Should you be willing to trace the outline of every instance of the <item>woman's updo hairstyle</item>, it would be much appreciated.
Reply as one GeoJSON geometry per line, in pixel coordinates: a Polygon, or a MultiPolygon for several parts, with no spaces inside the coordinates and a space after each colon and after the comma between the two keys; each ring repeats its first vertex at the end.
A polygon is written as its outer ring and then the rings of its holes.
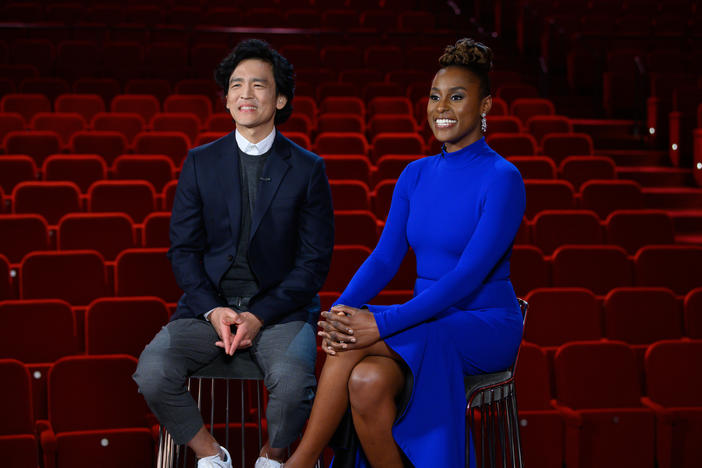
{"type": "Polygon", "coordinates": [[[489,47],[482,43],[469,38],[461,38],[453,45],[449,45],[444,49],[444,53],[439,59],[439,63],[442,68],[453,66],[458,66],[466,68],[475,74],[480,79],[481,98],[490,94],[489,73],[493,64],[493,52],[489,47]]]}

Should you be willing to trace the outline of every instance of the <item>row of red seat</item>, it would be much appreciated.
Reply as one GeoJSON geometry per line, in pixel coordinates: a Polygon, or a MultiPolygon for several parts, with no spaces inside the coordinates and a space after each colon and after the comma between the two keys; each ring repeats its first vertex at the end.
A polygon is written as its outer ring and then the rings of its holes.
{"type": "MultiPolygon", "coordinates": [[[[5,255],[12,264],[20,265],[24,256],[34,251],[56,250],[89,249],[98,251],[106,261],[113,262],[122,250],[140,247],[169,247],[170,212],[153,212],[144,217],[143,222],[135,223],[128,214],[119,212],[102,213],[70,213],[62,216],[58,222],[50,227],[40,214],[0,215],[0,254],[5,255]]],[[[673,222],[669,214],[661,210],[617,210],[602,222],[593,211],[585,210],[546,210],[541,212],[531,221],[525,219],[515,239],[516,245],[534,245],[547,255],[551,255],[557,248],[566,245],[600,245],[606,243],[624,248],[628,254],[634,255],[642,246],[661,244],[674,244],[675,236],[673,222]]],[[[335,210],[335,245],[360,245],[373,250],[382,231],[382,224],[372,212],[361,210],[335,210]]]]}
{"type": "MultiPolygon", "coordinates": [[[[677,245],[649,245],[642,247],[632,257],[618,245],[565,245],[557,248],[551,256],[546,257],[537,246],[517,244],[512,251],[512,277],[516,292],[521,296],[539,287],[584,287],[599,295],[607,294],[612,288],[634,286],[653,286],[668,287],[678,294],[685,294],[699,285],[698,280],[702,274],[702,247],[677,245]]],[[[82,306],[99,297],[113,296],[155,295],[173,304],[180,297],[180,291],[174,280],[166,254],[166,249],[135,248],[122,250],[117,256],[114,264],[105,262],[103,256],[93,250],[36,251],[25,255],[17,268],[11,268],[9,261],[0,255],[0,297],[29,299],[40,298],[61,298],[76,306],[82,306]]],[[[322,290],[330,292],[343,290],[352,275],[370,253],[369,247],[354,245],[336,245],[330,271],[322,290]]],[[[413,258],[408,257],[387,289],[412,289],[416,272],[413,258]]]]}
{"type": "MultiPolygon", "coordinates": [[[[687,466],[683,461],[696,459],[700,447],[692,443],[674,443],[693,440],[700,435],[692,423],[701,405],[698,368],[702,363],[702,340],[663,340],[650,345],[645,355],[642,374],[632,348],[620,342],[575,341],[560,346],[554,354],[553,372],[543,349],[525,342],[520,351],[516,380],[520,411],[519,416],[526,459],[545,467],[560,467],[565,459],[569,466],[616,460],[622,465],[634,462],[636,466],[687,466]],[[555,384],[555,392],[550,389],[551,378],[555,384]],[[646,390],[642,391],[642,375],[646,390]]],[[[48,419],[35,422],[33,416],[30,374],[20,361],[9,359],[0,361],[7,383],[1,400],[7,416],[7,432],[0,435],[0,443],[5,452],[19,461],[11,466],[37,466],[38,450],[37,432],[40,436],[45,466],[51,467],[75,460],[79,467],[86,456],[104,457],[134,466],[152,466],[155,434],[152,430],[153,422],[131,378],[137,359],[126,355],[100,355],[96,356],[68,356],[60,359],[48,369],[47,399],[49,403],[48,419]]]]}
{"type": "MultiPolygon", "coordinates": [[[[177,182],[173,180],[167,182],[158,194],[153,185],[145,180],[97,180],[91,184],[85,195],[81,194],[80,187],[73,182],[33,181],[18,183],[0,206],[0,214],[7,205],[7,211],[16,214],[41,214],[50,225],[56,225],[62,216],[69,213],[88,212],[123,212],[128,214],[134,222],[141,223],[148,214],[157,211],[170,211],[177,182]]],[[[631,209],[698,210],[702,190],[689,188],[641,188],[638,183],[628,180],[590,180],[582,184],[577,193],[571,183],[565,180],[543,179],[526,179],[525,184],[527,199],[525,216],[531,220],[542,210],[570,210],[578,208],[593,211],[603,220],[616,210],[631,209]]],[[[362,210],[374,213],[378,220],[384,221],[388,212],[395,184],[395,180],[384,180],[378,183],[372,192],[364,182],[356,180],[332,180],[330,182],[335,210],[362,210]]]]}

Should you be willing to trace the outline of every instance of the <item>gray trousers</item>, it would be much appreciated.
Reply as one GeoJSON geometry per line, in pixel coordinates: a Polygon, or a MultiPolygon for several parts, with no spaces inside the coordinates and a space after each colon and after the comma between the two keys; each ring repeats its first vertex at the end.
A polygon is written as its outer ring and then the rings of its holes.
{"type": "MultiPolygon", "coordinates": [[[[171,435],[177,444],[184,444],[190,441],[203,425],[203,420],[195,402],[186,386],[188,377],[196,371],[214,360],[224,350],[214,345],[219,338],[212,325],[207,321],[200,319],[178,319],[163,327],[141,354],[136,372],[133,377],[151,410],[171,435]]],[[[250,349],[236,352],[249,352],[264,374],[264,383],[269,392],[269,399],[266,413],[270,446],[274,448],[285,448],[300,435],[311,408],[316,384],[315,374],[316,346],[315,329],[303,320],[263,327],[255,339],[250,349]]]]}

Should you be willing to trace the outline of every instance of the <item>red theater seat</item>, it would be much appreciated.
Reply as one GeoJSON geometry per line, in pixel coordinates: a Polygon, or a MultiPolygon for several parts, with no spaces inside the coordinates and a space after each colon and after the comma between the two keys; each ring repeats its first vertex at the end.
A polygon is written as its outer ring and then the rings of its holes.
{"type": "Polygon", "coordinates": [[[561,178],[572,183],[575,190],[579,190],[582,184],[593,179],[603,180],[616,179],[617,177],[615,165],[613,161],[610,157],[602,156],[589,156],[568,156],[561,161],[559,165],[558,171],[561,178]]]}
{"type": "Polygon", "coordinates": [[[33,213],[42,215],[50,225],[55,225],[64,214],[81,211],[80,190],[74,183],[68,182],[22,182],[16,186],[12,193],[13,205],[13,213],[33,213]]]}
{"type": "Polygon", "coordinates": [[[525,187],[527,204],[525,211],[526,218],[532,218],[539,212],[546,209],[571,209],[575,208],[574,197],[574,190],[572,186],[569,182],[560,180],[542,180],[534,179],[525,181],[525,187]]]}
{"type": "Polygon", "coordinates": [[[390,154],[404,154],[415,155],[420,158],[424,153],[424,142],[420,135],[416,133],[383,133],[374,137],[371,143],[371,158],[372,162],[377,163],[381,157],[390,154]]]}
{"type": "Polygon", "coordinates": [[[49,230],[46,222],[42,216],[34,214],[22,214],[18,215],[0,215],[0,254],[4,255],[9,261],[15,264],[21,262],[22,258],[28,253],[39,250],[48,250],[50,247],[49,230]]]}
{"type": "Polygon", "coordinates": [[[158,113],[153,116],[151,122],[151,128],[156,131],[163,131],[180,132],[188,136],[189,147],[196,140],[199,133],[201,125],[197,116],[190,113],[158,113]]]}
{"type": "Polygon", "coordinates": [[[609,214],[616,210],[627,209],[640,209],[645,207],[640,185],[636,182],[625,180],[591,180],[584,183],[580,188],[580,203],[583,208],[593,210],[599,215],[601,219],[605,219],[609,214]]]}
{"type": "Polygon", "coordinates": [[[607,245],[583,245],[579,246],[561,246],[553,254],[552,266],[553,270],[553,285],[561,287],[584,287],[599,295],[604,295],[617,286],[633,286],[633,269],[625,250],[620,247],[607,245]]]}
{"type": "Polygon", "coordinates": [[[360,181],[367,185],[370,185],[371,166],[366,155],[323,155],[327,175],[330,180],[349,180],[360,181]]]}
{"type": "Polygon", "coordinates": [[[48,252],[34,252],[25,256],[20,267],[20,298],[25,299],[37,299],[52,298],[65,300],[74,306],[86,305],[96,298],[110,295],[110,288],[107,282],[107,273],[103,259],[97,252],[90,250],[76,250],[72,251],[48,252]]]}
{"type": "Polygon", "coordinates": [[[641,248],[634,257],[636,277],[636,284],[640,286],[659,286],[671,288],[676,294],[684,295],[699,285],[699,280],[702,276],[702,247],[698,246],[670,245],[649,245],[641,248]]]}
{"type": "Polygon", "coordinates": [[[582,133],[551,133],[544,136],[541,142],[542,152],[553,159],[558,164],[568,156],[575,155],[592,155],[594,146],[590,135],[582,133]]]}
{"type": "Polygon", "coordinates": [[[569,133],[573,131],[572,124],[568,117],[556,115],[535,115],[528,118],[525,125],[527,132],[534,136],[537,141],[541,143],[544,136],[550,133],[569,133]]]}
{"type": "Polygon", "coordinates": [[[56,154],[48,157],[44,162],[42,168],[43,181],[62,181],[73,182],[80,188],[81,192],[86,193],[91,184],[99,180],[103,180],[107,178],[107,167],[103,158],[99,155],[95,154],[71,155],[56,154]]]}
{"type": "Polygon", "coordinates": [[[154,131],[150,132],[142,132],[136,135],[134,139],[134,149],[135,153],[150,154],[164,154],[170,157],[175,165],[179,167],[191,146],[186,134],[175,131],[154,131]]]}
{"type": "Polygon", "coordinates": [[[518,296],[523,297],[533,290],[537,288],[547,287],[551,285],[550,274],[550,267],[539,248],[531,245],[515,245],[512,250],[510,261],[511,271],[511,281],[518,296]]]}
{"type": "Polygon", "coordinates": [[[0,140],[3,140],[6,134],[11,131],[20,131],[25,129],[25,123],[24,119],[20,113],[16,112],[0,112],[0,140]]]}
{"type": "Polygon", "coordinates": [[[38,468],[38,446],[34,431],[33,412],[31,402],[31,384],[29,372],[21,362],[13,359],[0,359],[0,373],[3,377],[3,385],[0,389],[0,411],[3,415],[3,423],[0,429],[0,452],[2,456],[3,463],[14,468],[38,468]]]}
{"type": "Polygon", "coordinates": [[[12,299],[16,297],[15,289],[12,284],[11,273],[14,277],[17,271],[11,270],[9,261],[4,255],[0,254],[0,300],[12,299]]]}
{"type": "Polygon", "coordinates": [[[0,158],[0,189],[7,193],[11,193],[14,188],[18,183],[26,181],[35,181],[38,177],[38,172],[37,167],[33,159],[26,155],[3,155],[0,158]]]}
{"type": "Polygon", "coordinates": [[[702,366],[702,341],[665,340],[655,343],[649,347],[645,357],[647,396],[643,398],[643,403],[656,413],[657,427],[656,451],[658,466],[662,468],[670,468],[674,467],[691,468],[695,466],[702,456],[702,423],[702,392],[699,391],[702,384],[699,371],[702,366]]]}
{"type": "Polygon", "coordinates": [[[169,212],[172,210],[173,202],[177,186],[178,180],[172,180],[166,184],[162,192],[163,206],[163,210],[169,212]]]}
{"type": "Polygon", "coordinates": [[[526,134],[498,133],[488,133],[486,140],[489,146],[499,154],[504,157],[520,155],[533,155],[537,154],[537,143],[533,136],[526,134]]]}
{"type": "Polygon", "coordinates": [[[330,132],[319,134],[316,139],[314,145],[317,154],[368,154],[368,143],[364,135],[360,133],[346,132],[330,132]]]}
{"type": "Polygon", "coordinates": [[[138,358],[144,348],[168,320],[168,308],[166,303],[161,299],[154,297],[119,297],[115,298],[101,298],[91,303],[87,310],[85,325],[86,336],[85,348],[87,354],[127,354],[138,358]],[[135,327],[136,322],[139,326],[135,327]]]}
{"type": "Polygon", "coordinates": [[[370,210],[370,194],[367,185],[360,181],[344,180],[331,180],[330,184],[334,208],[336,210],[370,210]]]}
{"type": "Polygon", "coordinates": [[[105,105],[101,96],[94,94],[64,94],[57,97],[54,103],[54,108],[55,112],[66,113],[78,113],[84,118],[85,122],[90,122],[96,114],[105,111],[105,105]]]}
{"type": "Polygon", "coordinates": [[[604,314],[605,334],[608,339],[623,341],[630,344],[642,358],[647,346],[656,341],[666,339],[680,339],[683,335],[683,323],[680,305],[672,291],[666,288],[646,287],[636,287],[632,288],[615,288],[606,295],[604,302],[604,314]]]}
{"type": "Polygon", "coordinates": [[[696,339],[702,339],[702,287],[699,287],[692,290],[685,296],[684,303],[684,316],[686,335],[691,338],[696,339]]]}
{"type": "Polygon", "coordinates": [[[550,404],[551,397],[549,363],[545,353],[539,346],[529,343],[523,342],[520,347],[515,376],[519,414],[520,433],[525,466],[537,466],[545,468],[561,468],[563,461],[563,423],[558,412],[553,409],[550,404]]]}
{"type": "Polygon", "coordinates": [[[524,334],[524,340],[541,346],[550,347],[551,352],[555,351],[555,347],[571,341],[588,340],[598,340],[602,338],[601,315],[601,310],[595,295],[588,289],[573,287],[575,288],[541,288],[533,290],[525,297],[529,305],[529,315],[524,334]]]}
{"type": "Polygon", "coordinates": [[[4,136],[3,145],[7,154],[25,154],[31,156],[37,165],[41,165],[48,155],[61,152],[62,146],[60,135],[53,131],[10,131],[4,136]]]}
{"type": "Polygon", "coordinates": [[[28,124],[36,113],[43,112],[51,112],[51,103],[45,95],[29,93],[26,94],[14,93],[4,95],[0,101],[0,111],[7,113],[11,112],[20,114],[23,118],[25,123],[28,124]]]}
{"type": "MultiPolygon", "coordinates": [[[[115,78],[79,78],[73,82],[73,92],[77,94],[96,94],[100,95],[105,103],[109,103],[121,90],[121,85],[115,78]]],[[[106,58],[107,49],[107,45],[105,45],[103,54],[106,58]]]]}
{"type": "Polygon", "coordinates": [[[85,129],[86,125],[86,121],[82,115],[74,112],[59,112],[49,113],[41,112],[34,115],[29,126],[34,130],[45,131],[51,131],[56,133],[60,136],[62,145],[65,147],[69,142],[72,135],[77,132],[85,129]]]}
{"type": "Polygon", "coordinates": [[[674,244],[674,230],[672,218],[667,212],[660,210],[641,210],[617,210],[610,213],[605,222],[607,242],[621,246],[627,250],[630,254],[634,254],[641,247],[652,244],[674,244]]]}
{"type": "Polygon", "coordinates": [[[128,181],[98,181],[91,186],[88,193],[88,212],[123,212],[129,215],[135,223],[141,223],[147,214],[156,210],[156,196],[153,186],[147,181],[132,180],[128,181]]]}
{"type": "Polygon", "coordinates": [[[130,145],[133,141],[134,137],[145,129],[146,123],[144,119],[140,114],[131,112],[111,112],[109,113],[99,113],[94,116],[91,125],[94,130],[101,131],[114,131],[122,133],[130,145]]]}
{"type": "Polygon", "coordinates": [[[124,94],[113,97],[110,107],[111,112],[126,113],[136,113],[142,116],[145,122],[150,122],[153,115],[160,111],[160,104],[158,99],[152,95],[146,94],[124,94]]]}
{"type": "Polygon", "coordinates": [[[169,260],[166,255],[167,249],[163,248],[147,248],[143,249],[128,249],[122,252],[116,259],[115,278],[115,296],[156,296],[169,303],[174,303],[179,299],[182,293],[175,281],[169,260]]]}
{"type": "Polygon", "coordinates": [[[45,468],[55,468],[66,466],[84,467],[92,464],[87,460],[104,459],[103,466],[124,466],[148,468],[154,463],[154,443],[147,419],[147,408],[131,376],[135,371],[137,362],[135,358],[125,355],[108,355],[104,356],[74,356],[61,359],[52,368],[49,375],[48,391],[49,405],[49,426],[40,434],[45,468]]]}
{"type": "Polygon", "coordinates": [[[545,254],[550,255],[558,246],[569,244],[603,244],[602,228],[598,217],[594,212],[587,210],[543,210],[534,217],[532,225],[532,239],[534,244],[542,250],[545,254]]]}
{"type": "Polygon", "coordinates": [[[397,96],[395,97],[377,97],[372,99],[369,104],[368,111],[369,118],[380,114],[397,114],[412,115],[412,105],[410,101],[407,97],[401,97],[397,96]]]}
{"type": "Polygon", "coordinates": [[[331,96],[322,100],[319,110],[320,115],[330,113],[341,113],[358,115],[365,118],[366,111],[364,102],[360,98],[351,96],[331,96]]]}
{"type": "MultiPolygon", "coordinates": [[[[300,113],[293,112],[287,120],[283,123],[278,125],[277,127],[282,133],[293,132],[300,132],[308,135],[312,130],[312,121],[307,115],[300,113]]],[[[228,118],[227,129],[231,128],[231,116],[224,116],[228,118]]],[[[355,128],[349,131],[356,131],[355,128]]]]}
{"type": "Polygon", "coordinates": [[[518,118],[510,115],[491,115],[486,118],[487,122],[487,128],[490,133],[519,133],[522,129],[522,123],[518,118]]]}
{"type": "Polygon", "coordinates": [[[116,157],[127,152],[128,144],[127,138],[120,132],[116,131],[79,131],[72,135],[69,147],[70,153],[83,154],[100,154],[109,166],[116,157]]]}
{"type": "Polygon", "coordinates": [[[556,352],[554,364],[558,407],[565,420],[565,459],[568,467],[594,466],[603,467],[632,466],[653,468],[655,456],[655,419],[652,411],[642,406],[639,373],[633,351],[623,343],[611,342],[573,342],[564,345],[556,352]]]}
{"type": "Polygon", "coordinates": [[[176,168],[174,166],[172,161],[169,157],[161,155],[122,155],[115,160],[112,168],[113,178],[120,180],[144,180],[152,184],[156,192],[160,193],[165,184],[175,179],[176,168]]]}
{"type": "Polygon", "coordinates": [[[58,250],[69,250],[88,249],[97,251],[108,261],[114,261],[116,257],[123,249],[136,247],[136,234],[130,217],[123,213],[73,213],[62,217],[58,225],[57,244],[58,250]]]}
{"type": "Polygon", "coordinates": [[[555,109],[553,104],[550,100],[541,98],[517,98],[512,101],[510,105],[510,113],[522,121],[521,122],[525,127],[530,117],[547,115],[551,116],[555,114],[555,109]]]}
{"type": "Polygon", "coordinates": [[[326,292],[339,292],[343,291],[353,275],[372,251],[366,247],[353,245],[355,246],[335,246],[334,248],[330,270],[322,290],[326,292]]]}
{"type": "Polygon", "coordinates": [[[361,245],[374,250],[378,238],[377,229],[377,221],[374,215],[370,212],[362,210],[343,210],[334,212],[335,232],[335,245],[361,245]]]}
{"type": "MultiPolygon", "coordinates": [[[[378,135],[382,133],[413,133],[417,130],[417,126],[412,116],[405,114],[382,114],[373,116],[369,121],[368,126],[368,137],[371,141],[378,135]]],[[[399,149],[396,153],[403,153],[399,149]]]]}
{"type": "Polygon", "coordinates": [[[522,176],[523,179],[556,179],[556,166],[550,158],[542,156],[512,156],[507,159],[516,166],[522,176]]]}
{"type": "Polygon", "coordinates": [[[189,113],[195,115],[199,120],[201,126],[203,127],[212,113],[212,104],[209,97],[200,95],[170,95],[165,100],[163,106],[165,112],[170,113],[189,113]]]}
{"type": "Polygon", "coordinates": [[[363,119],[359,114],[337,113],[326,113],[319,116],[317,123],[317,129],[320,134],[334,132],[351,132],[363,134],[366,132],[366,127],[363,119]]]}
{"type": "Polygon", "coordinates": [[[376,162],[377,166],[374,178],[376,185],[385,180],[397,180],[407,165],[421,157],[420,155],[388,154],[383,156],[376,162]]]}
{"type": "Polygon", "coordinates": [[[171,213],[169,212],[155,212],[148,215],[147,216],[144,221],[142,246],[148,248],[153,248],[170,247],[169,233],[171,213]]]}
{"type": "Polygon", "coordinates": [[[161,103],[171,92],[171,83],[167,80],[159,78],[133,78],[126,81],[124,88],[125,94],[140,95],[147,95],[155,97],[161,103]]]}

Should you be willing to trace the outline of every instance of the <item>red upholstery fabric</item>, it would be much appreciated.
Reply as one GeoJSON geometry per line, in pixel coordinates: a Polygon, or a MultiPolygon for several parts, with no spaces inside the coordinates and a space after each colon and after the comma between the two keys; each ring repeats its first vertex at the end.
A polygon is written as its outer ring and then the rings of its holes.
{"type": "Polygon", "coordinates": [[[367,247],[361,246],[335,246],[333,253],[331,267],[322,291],[331,292],[339,292],[343,291],[350,280],[352,276],[371,252],[367,247]]]}
{"type": "Polygon", "coordinates": [[[64,113],[78,113],[84,118],[85,122],[90,122],[94,115],[105,110],[105,104],[101,96],[94,94],[64,94],[57,97],[54,103],[54,111],[64,113]]]}
{"type": "Polygon", "coordinates": [[[98,181],[91,186],[88,193],[88,212],[123,212],[129,215],[135,223],[141,223],[146,215],[156,210],[156,204],[154,187],[149,182],[142,180],[132,180],[128,181],[98,181]]]}
{"type": "Polygon", "coordinates": [[[146,123],[141,114],[134,112],[108,112],[96,114],[93,118],[91,125],[94,130],[101,131],[116,131],[122,133],[130,144],[133,142],[134,137],[145,129],[146,123]]]}
{"type": "Polygon", "coordinates": [[[64,214],[81,211],[80,189],[74,183],[68,182],[22,182],[15,187],[12,196],[14,213],[33,213],[42,215],[50,225],[55,225],[64,214]]]}
{"type": "Polygon", "coordinates": [[[136,153],[151,154],[164,154],[170,157],[178,168],[185,158],[190,147],[187,135],[181,132],[173,131],[153,131],[151,132],[142,132],[136,135],[134,139],[134,150],[136,153]]]}
{"type": "Polygon", "coordinates": [[[593,210],[599,215],[601,219],[605,219],[612,212],[619,209],[640,209],[644,207],[641,189],[638,183],[632,181],[620,180],[591,180],[584,183],[580,188],[580,195],[581,207],[593,210]]]}
{"type": "Polygon", "coordinates": [[[97,154],[66,155],[60,154],[56,154],[48,157],[44,162],[42,166],[42,172],[43,180],[48,181],[66,181],[75,183],[80,189],[82,193],[86,193],[91,185],[98,180],[103,180],[107,178],[107,166],[103,157],[97,154]]]}
{"type": "Polygon", "coordinates": [[[691,338],[702,339],[702,287],[699,287],[692,290],[685,296],[684,303],[684,315],[686,335],[691,338]]]}
{"type": "Polygon", "coordinates": [[[26,155],[3,155],[0,159],[0,189],[9,194],[19,182],[32,181],[38,179],[38,172],[37,167],[33,159],[26,155]]]}
{"type": "Polygon", "coordinates": [[[26,254],[35,250],[48,250],[50,246],[49,232],[47,224],[42,216],[34,214],[22,214],[18,215],[0,215],[0,254],[4,255],[11,263],[19,263],[26,254]]]}
{"type": "Polygon", "coordinates": [[[142,249],[128,249],[121,252],[116,259],[115,276],[115,296],[156,296],[170,303],[176,302],[180,297],[182,293],[176,282],[172,272],[170,263],[166,255],[167,248],[146,248],[142,249]]]}
{"type": "Polygon", "coordinates": [[[69,143],[71,137],[75,132],[84,130],[87,122],[83,116],[76,112],[41,112],[34,115],[30,123],[30,128],[40,131],[52,131],[57,133],[60,137],[62,145],[65,146],[69,143]]]}
{"type": "Polygon", "coordinates": [[[130,217],[123,213],[73,213],[63,217],[58,225],[57,246],[59,250],[91,249],[99,252],[106,261],[114,261],[117,255],[124,249],[136,247],[136,234],[130,217]]]}
{"type": "Polygon", "coordinates": [[[170,227],[170,222],[171,212],[155,212],[150,214],[144,219],[144,223],[142,241],[142,247],[155,248],[170,247],[169,233],[170,227]]]}
{"type": "Polygon", "coordinates": [[[528,294],[533,289],[550,286],[551,282],[550,278],[551,274],[550,270],[550,266],[544,258],[543,254],[539,248],[531,245],[514,245],[510,261],[511,271],[511,281],[517,295],[522,297],[528,294]]]}
{"type": "Polygon", "coordinates": [[[361,245],[373,250],[377,242],[378,237],[377,232],[377,221],[375,217],[371,212],[363,210],[343,210],[334,212],[335,234],[334,245],[361,245]]]}
{"type": "Polygon", "coordinates": [[[333,205],[335,210],[370,210],[370,194],[367,185],[360,181],[346,180],[332,180],[330,183],[333,205]]]}
{"type": "Polygon", "coordinates": [[[35,130],[33,131],[11,131],[6,134],[3,141],[3,145],[7,154],[25,154],[31,156],[35,162],[39,167],[49,155],[61,152],[62,147],[61,138],[59,134],[53,131],[45,131],[35,130]]]}
{"type": "Polygon", "coordinates": [[[556,166],[550,158],[542,156],[512,156],[507,158],[510,162],[516,166],[524,179],[552,179],[556,178],[556,166]]]}
{"type": "Polygon", "coordinates": [[[101,298],[91,303],[86,312],[85,331],[85,349],[88,354],[128,354],[137,358],[145,347],[168,320],[168,308],[166,303],[161,299],[154,297],[131,297],[127,298],[117,297],[115,298],[101,298]],[[138,327],[133,326],[138,323],[138,327]]]}
{"type": "Polygon", "coordinates": [[[111,289],[107,282],[107,274],[102,257],[97,252],[89,250],[75,250],[56,252],[33,252],[24,257],[20,272],[20,298],[25,299],[56,298],[64,300],[75,306],[86,305],[96,298],[110,295],[111,289]]]}
{"type": "Polygon", "coordinates": [[[584,287],[591,290],[596,294],[605,294],[615,287],[633,285],[633,270],[632,265],[626,253],[621,247],[605,245],[583,245],[579,246],[561,246],[553,252],[553,286],[584,287]]]}
{"type": "Polygon", "coordinates": [[[131,180],[144,180],[152,184],[156,193],[161,192],[166,183],[174,179],[176,170],[171,159],[166,156],[160,155],[122,155],[115,160],[112,169],[114,179],[131,180]]]}
{"type": "Polygon", "coordinates": [[[356,180],[364,183],[370,185],[371,180],[370,176],[371,172],[371,165],[366,155],[323,155],[327,177],[331,180],[340,180],[345,179],[356,180]]]}
{"type": "Polygon", "coordinates": [[[534,179],[525,181],[525,187],[527,203],[525,214],[528,218],[532,218],[539,212],[546,209],[570,209],[575,208],[574,195],[574,189],[570,183],[562,180],[542,180],[534,179]]]}
{"type": "Polygon", "coordinates": [[[599,219],[594,212],[587,210],[543,210],[534,217],[532,227],[532,239],[535,245],[548,255],[552,253],[557,247],[568,244],[601,244],[603,240],[602,230],[599,219]]]}
{"type": "Polygon", "coordinates": [[[557,346],[571,341],[586,340],[599,340],[602,336],[600,307],[592,291],[582,288],[540,288],[531,291],[526,297],[529,307],[529,315],[524,334],[524,340],[542,346],[557,346]]]}
{"type": "Polygon", "coordinates": [[[109,166],[116,157],[127,152],[128,144],[127,139],[122,132],[116,131],[80,131],[73,134],[69,147],[69,149],[72,153],[85,154],[100,154],[109,166]]]}
{"type": "Polygon", "coordinates": [[[634,257],[637,284],[641,286],[659,286],[668,287],[678,294],[684,294],[699,286],[699,278],[702,278],[702,247],[698,246],[670,245],[650,245],[641,248],[634,257]]]}
{"type": "Polygon", "coordinates": [[[607,241],[625,248],[630,254],[634,254],[639,248],[653,244],[674,244],[674,231],[672,219],[669,214],[661,210],[641,210],[614,210],[607,218],[605,222],[607,241]]]}
{"type": "Polygon", "coordinates": [[[589,180],[596,179],[604,180],[616,178],[616,170],[614,162],[611,158],[604,156],[591,156],[593,155],[579,156],[575,155],[566,157],[559,163],[559,173],[560,177],[572,183],[576,191],[579,190],[581,185],[589,180]]]}

